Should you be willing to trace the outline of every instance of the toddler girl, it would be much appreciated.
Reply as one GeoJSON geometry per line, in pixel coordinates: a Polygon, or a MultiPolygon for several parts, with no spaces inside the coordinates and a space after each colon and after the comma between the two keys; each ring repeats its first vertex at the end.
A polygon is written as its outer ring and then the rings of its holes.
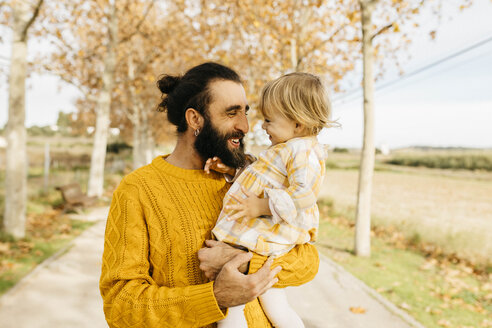
{"type": "MultiPolygon", "coordinates": [[[[272,143],[271,147],[261,153],[256,161],[246,167],[233,184],[224,199],[224,206],[213,231],[214,236],[221,241],[244,248],[265,256],[282,256],[296,245],[316,241],[319,217],[317,197],[325,172],[325,151],[316,138],[323,127],[332,126],[334,122],[329,121],[330,105],[326,90],[318,77],[307,73],[290,73],[266,84],[261,93],[259,108],[264,117],[263,128],[269,136],[272,143]]],[[[275,327],[304,327],[300,318],[288,305],[285,294],[282,289],[272,288],[260,297],[261,304],[267,316],[275,327]]],[[[243,312],[244,306],[230,308],[226,318],[218,322],[219,328],[232,327],[247,327],[243,312]]]]}

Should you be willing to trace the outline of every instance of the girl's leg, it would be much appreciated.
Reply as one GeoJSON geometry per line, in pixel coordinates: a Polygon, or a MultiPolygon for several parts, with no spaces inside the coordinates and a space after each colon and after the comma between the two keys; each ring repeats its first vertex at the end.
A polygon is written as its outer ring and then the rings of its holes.
{"type": "Polygon", "coordinates": [[[245,305],[241,305],[233,307],[232,307],[228,309],[228,313],[226,317],[223,319],[217,322],[217,327],[220,328],[246,328],[248,327],[244,314],[244,309],[245,305]]]}
{"type": "Polygon", "coordinates": [[[262,307],[265,313],[271,322],[274,327],[281,328],[304,328],[304,325],[301,319],[297,314],[290,306],[287,301],[287,298],[284,290],[276,288],[270,288],[268,291],[259,297],[262,307]]]}

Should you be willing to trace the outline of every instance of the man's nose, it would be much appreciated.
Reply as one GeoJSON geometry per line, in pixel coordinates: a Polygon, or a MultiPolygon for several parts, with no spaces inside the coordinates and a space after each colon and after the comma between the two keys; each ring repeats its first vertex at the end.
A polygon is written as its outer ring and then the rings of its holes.
{"type": "Polygon", "coordinates": [[[236,123],[235,128],[245,134],[247,133],[249,129],[249,125],[246,114],[244,113],[240,115],[238,115],[238,120],[236,123]]]}

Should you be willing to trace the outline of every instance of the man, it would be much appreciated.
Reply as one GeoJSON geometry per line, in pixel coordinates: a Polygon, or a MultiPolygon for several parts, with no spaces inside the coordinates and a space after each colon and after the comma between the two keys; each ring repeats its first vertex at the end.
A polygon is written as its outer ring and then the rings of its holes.
{"type": "Polygon", "coordinates": [[[211,241],[211,232],[222,206],[222,199],[229,187],[223,176],[217,172],[205,173],[203,167],[208,158],[218,155],[227,166],[238,167],[245,163],[243,139],[249,128],[246,115],[249,108],[239,76],[229,68],[215,63],[206,63],[190,69],[183,77],[165,76],[157,83],[159,88],[166,96],[160,106],[167,114],[169,121],[177,126],[178,136],[176,147],[170,155],[157,157],[152,163],[133,172],[124,178],[114,193],[107,224],[100,286],[106,319],[110,327],[215,327],[215,322],[224,318],[228,307],[246,303],[245,315],[250,327],[271,327],[256,298],[272,286],[281,287],[302,284],[314,278],[320,261],[313,245],[299,245],[287,254],[273,261],[264,257],[236,249],[222,243],[211,241]]]}

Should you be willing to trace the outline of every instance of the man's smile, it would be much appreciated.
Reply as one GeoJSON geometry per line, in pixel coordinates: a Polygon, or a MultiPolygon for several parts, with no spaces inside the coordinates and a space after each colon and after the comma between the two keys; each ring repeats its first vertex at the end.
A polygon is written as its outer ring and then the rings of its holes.
{"type": "Polygon", "coordinates": [[[232,147],[235,148],[239,148],[240,146],[240,139],[238,138],[232,138],[228,140],[232,147]]]}

